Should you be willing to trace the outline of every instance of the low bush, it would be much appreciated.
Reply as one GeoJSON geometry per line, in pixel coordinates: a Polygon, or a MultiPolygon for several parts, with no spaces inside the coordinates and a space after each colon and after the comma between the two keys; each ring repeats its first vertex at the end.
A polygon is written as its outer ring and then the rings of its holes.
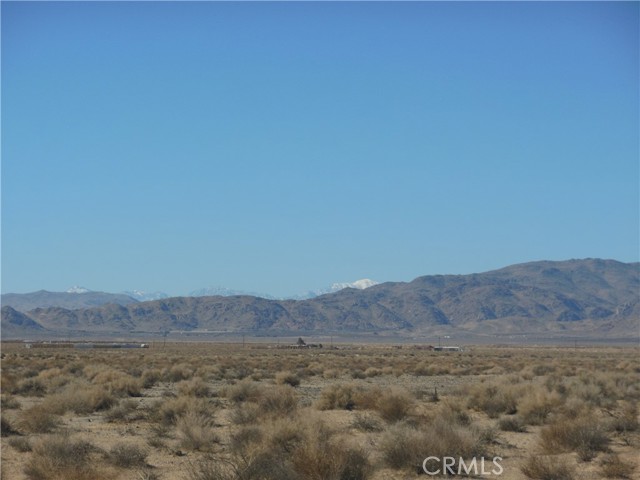
{"type": "Polygon", "coordinates": [[[600,460],[600,471],[605,478],[618,478],[627,479],[631,478],[635,469],[634,465],[631,464],[624,461],[616,454],[607,454],[600,460]]]}
{"type": "Polygon", "coordinates": [[[137,402],[131,399],[122,399],[119,404],[113,407],[109,410],[104,413],[104,419],[108,422],[128,422],[134,420],[136,416],[135,414],[137,407],[137,402]]]}
{"type": "Polygon", "coordinates": [[[254,426],[245,426],[236,431],[230,438],[229,448],[231,453],[239,457],[247,458],[251,456],[251,452],[255,450],[262,442],[265,436],[262,428],[254,426]]]}
{"type": "Polygon", "coordinates": [[[31,433],[49,433],[54,431],[59,426],[60,422],[57,416],[41,405],[36,405],[34,406],[22,411],[19,418],[19,424],[21,428],[31,433]]]}
{"type": "Polygon", "coordinates": [[[354,384],[335,383],[324,388],[321,392],[320,397],[316,403],[316,407],[320,410],[342,409],[351,410],[355,408],[356,404],[356,393],[358,389],[354,384]]]}
{"type": "Polygon", "coordinates": [[[503,414],[513,414],[517,412],[517,399],[511,390],[505,385],[487,385],[481,384],[472,389],[470,393],[470,397],[468,401],[468,406],[484,412],[491,418],[496,418],[503,414]]]}
{"type": "Polygon", "coordinates": [[[61,415],[69,411],[79,414],[85,414],[108,409],[114,405],[117,401],[115,397],[102,386],[88,386],[72,384],[66,387],[63,392],[48,396],[43,400],[41,407],[55,414],[61,415]]]}
{"type": "Polygon", "coordinates": [[[13,396],[11,395],[2,395],[0,398],[0,408],[5,409],[19,409],[21,406],[20,402],[13,396]]]}
{"type": "Polygon", "coordinates": [[[276,383],[282,385],[290,385],[291,387],[295,387],[299,386],[300,382],[299,376],[293,373],[289,372],[280,372],[275,374],[275,379],[276,383]]]}
{"type": "Polygon", "coordinates": [[[385,463],[392,468],[409,468],[421,471],[421,463],[427,456],[465,458],[478,457],[486,454],[486,443],[488,439],[482,431],[453,424],[437,417],[431,422],[417,429],[401,423],[395,425],[385,432],[382,438],[380,447],[385,463]]]}
{"type": "Polygon", "coordinates": [[[178,382],[177,387],[178,391],[181,395],[192,396],[202,398],[210,396],[211,392],[209,387],[203,379],[198,377],[199,378],[193,378],[190,380],[178,382]]]}
{"type": "Polygon", "coordinates": [[[214,444],[219,443],[220,439],[215,431],[211,418],[193,412],[189,412],[177,419],[176,428],[180,441],[180,445],[184,448],[188,450],[209,451],[214,444]]]}
{"type": "Polygon", "coordinates": [[[231,401],[235,403],[241,403],[247,401],[257,402],[262,394],[262,388],[258,383],[251,380],[242,380],[231,386],[226,389],[226,397],[231,401]]]}
{"type": "Polygon", "coordinates": [[[403,424],[396,424],[387,429],[381,438],[379,447],[385,464],[392,468],[398,469],[410,467],[416,471],[420,468],[422,462],[427,455],[421,444],[423,440],[424,435],[416,429],[403,424]]]}
{"type": "Polygon", "coordinates": [[[638,421],[638,408],[637,403],[631,402],[625,402],[622,407],[621,412],[616,416],[612,422],[612,426],[615,431],[623,433],[626,432],[636,432],[640,427],[638,421]]]}
{"type": "Polygon", "coordinates": [[[146,466],[146,462],[147,452],[137,445],[128,443],[118,443],[110,449],[106,455],[106,459],[113,465],[125,469],[137,467],[142,467],[146,466]]]}
{"type": "Polygon", "coordinates": [[[23,470],[29,480],[98,480],[105,477],[95,469],[93,464],[90,460],[90,454],[96,450],[92,444],[83,440],[73,439],[65,435],[55,435],[42,439],[33,446],[33,454],[23,470]]]}
{"type": "Polygon", "coordinates": [[[359,447],[355,447],[336,438],[333,431],[327,428],[325,424],[319,421],[310,420],[302,425],[300,435],[303,439],[295,443],[290,453],[286,451],[279,453],[283,458],[291,460],[294,471],[298,474],[299,478],[315,480],[338,480],[343,479],[364,480],[370,477],[372,469],[366,452],[359,447]]]}
{"type": "Polygon", "coordinates": [[[45,383],[42,379],[36,378],[27,378],[18,382],[15,388],[10,392],[18,395],[27,396],[31,396],[42,397],[47,393],[47,389],[45,383]]]}
{"type": "Polygon", "coordinates": [[[366,432],[379,432],[384,429],[383,425],[377,417],[373,415],[366,413],[361,414],[357,413],[354,417],[351,426],[361,431],[366,432]]]}
{"type": "Polygon", "coordinates": [[[162,372],[158,369],[148,369],[143,372],[141,377],[142,383],[143,388],[147,389],[151,388],[157,384],[162,378],[162,372]]]}
{"type": "Polygon", "coordinates": [[[577,452],[580,458],[585,461],[591,460],[598,452],[606,450],[609,440],[605,430],[601,424],[596,420],[586,417],[576,419],[560,420],[543,428],[540,433],[541,443],[542,448],[547,453],[568,452],[572,451],[577,452]]]}
{"type": "Polygon", "coordinates": [[[22,453],[27,452],[32,452],[32,446],[30,441],[27,437],[19,436],[17,437],[13,437],[8,440],[8,444],[13,448],[22,453]]]}
{"type": "Polygon", "coordinates": [[[182,364],[174,365],[168,370],[164,372],[164,376],[165,380],[171,382],[176,383],[182,380],[186,380],[190,379],[193,375],[193,371],[192,367],[187,364],[182,364]]]}
{"type": "Polygon", "coordinates": [[[260,413],[264,415],[281,416],[291,415],[298,408],[298,400],[297,395],[293,388],[287,385],[281,385],[270,388],[266,388],[258,404],[260,413]]]}
{"type": "Polygon", "coordinates": [[[415,403],[415,398],[406,390],[397,387],[393,387],[383,391],[377,398],[375,404],[375,408],[383,419],[388,422],[397,422],[404,419],[414,407],[415,403]]]}
{"type": "Polygon", "coordinates": [[[498,423],[499,429],[503,431],[516,432],[526,432],[526,428],[525,424],[519,416],[514,415],[512,416],[505,416],[501,418],[498,423]]]}
{"type": "Polygon", "coordinates": [[[574,480],[574,469],[565,460],[550,456],[543,456],[535,455],[528,458],[521,466],[521,471],[529,478],[535,480],[574,480]]]}
{"type": "Polygon", "coordinates": [[[0,416],[0,436],[3,437],[19,434],[18,430],[14,427],[12,423],[4,416],[0,416]]]}
{"type": "Polygon", "coordinates": [[[253,403],[244,403],[235,406],[232,410],[230,415],[230,419],[233,424],[238,425],[252,424],[255,423],[260,415],[260,409],[257,404],[253,403]]]}
{"type": "Polygon", "coordinates": [[[468,411],[459,399],[448,399],[443,401],[438,412],[438,417],[448,422],[453,424],[466,426],[471,424],[471,418],[468,411]]]}
{"type": "Polygon", "coordinates": [[[523,422],[529,425],[540,425],[544,424],[548,416],[553,412],[558,410],[563,401],[562,397],[556,392],[550,393],[543,390],[535,390],[537,391],[523,397],[518,401],[517,410],[519,415],[523,422]]]}
{"type": "Polygon", "coordinates": [[[183,416],[188,412],[194,413],[206,417],[212,417],[216,409],[214,405],[206,400],[193,397],[183,396],[173,398],[169,398],[158,406],[156,415],[161,423],[165,425],[175,425],[179,417],[183,416]]]}

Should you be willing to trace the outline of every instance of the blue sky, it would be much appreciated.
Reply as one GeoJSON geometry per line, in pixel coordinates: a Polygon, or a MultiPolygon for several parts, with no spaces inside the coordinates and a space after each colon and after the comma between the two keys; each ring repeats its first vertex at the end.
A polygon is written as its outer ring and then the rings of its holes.
{"type": "Polygon", "coordinates": [[[181,294],[210,284],[282,296],[366,277],[381,281],[407,281],[424,274],[478,272],[532,260],[594,257],[639,261],[639,4],[635,2],[436,3],[428,2],[328,3],[2,2],[2,292],[61,291],[77,284],[103,291],[142,289],[181,294]]]}

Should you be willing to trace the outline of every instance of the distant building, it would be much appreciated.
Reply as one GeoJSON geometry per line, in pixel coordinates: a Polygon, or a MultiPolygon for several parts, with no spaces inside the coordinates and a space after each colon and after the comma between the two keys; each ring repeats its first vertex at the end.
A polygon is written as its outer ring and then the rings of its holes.
{"type": "Polygon", "coordinates": [[[434,346],[433,349],[434,351],[453,352],[458,352],[463,351],[463,348],[459,346],[434,346]]]}

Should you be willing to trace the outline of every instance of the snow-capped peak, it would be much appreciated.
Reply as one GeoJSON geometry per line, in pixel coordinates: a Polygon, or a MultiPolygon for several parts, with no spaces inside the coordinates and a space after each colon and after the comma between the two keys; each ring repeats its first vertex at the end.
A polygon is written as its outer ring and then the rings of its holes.
{"type": "Polygon", "coordinates": [[[139,301],[149,301],[162,299],[170,297],[169,295],[163,292],[158,291],[152,292],[148,292],[140,290],[133,290],[129,291],[122,292],[125,294],[139,301]]]}
{"type": "Polygon", "coordinates": [[[87,293],[92,291],[84,287],[78,286],[73,286],[66,291],[66,293],[76,293],[78,294],[83,293],[87,293]]]}
{"type": "Polygon", "coordinates": [[[363,290],[370,287],[380,283],[370,279],[361,279],[356,281],[348,283],[334,283],[331,287],[331,291],[337,291],[341,290],[345,288],[351,288],[363,290]]]}

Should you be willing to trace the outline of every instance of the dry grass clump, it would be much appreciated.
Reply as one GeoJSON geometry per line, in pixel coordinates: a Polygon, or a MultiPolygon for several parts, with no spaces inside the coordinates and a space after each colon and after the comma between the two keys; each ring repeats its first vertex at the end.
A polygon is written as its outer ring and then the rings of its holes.
{"type": "Polygon", "coordinates": [[[109,422],[129,422],[140,418],[143,416],[136,413],[138,405],[133,399],[122,399],[119,403],[104,413],[104,419],[109,422]]]}
{"type": "Polygon", "coordinates": [[[73,384],[68,386],[63,392],[51,395],[46,397],[41,404],[41,407],[55,414],[61,415],[69,411],[79,414],[85,414],[108,409],[114,405],[117,400],[111,393],[101,386],[88,386],[73,384]]]}
{"type": "Polygon", "coordinates": [[[294,470],[299,474],[300,478],[315,480],[340,480],[344,479],[365,480],[370,477],[372,470],[367,453],[362,448],[350,446],[331,437],[319,435],[308,439],[294,451],[292,461],[294,470]]]}
{"type": "Polygon", "coordinates": [[[521,470],[528,478],[536,480],[573,480],[575,471],[565,460],[552,456],[531,455],[521,466],[521,470]]]}
{"type": "Polygon", "coordinates": [[[600,471],[605,478],[618,478],[627,479],[631,478],[635,469],[634,465],[631,464],[624,461],[616,454],[607,454],[600,460],[600,471]]]}
{"type": "Polygon", "coordinates": [[[72,379],[68,376],[59,368],[55,367],[40,371],[37,378],[43,381],[47,386],[47,391],[52,391],[65,385],[72,379]]]}
{"type": "Polygon", "coordinates": [[[537,390],[522,397],[517,404],[517,410],[520,417],[525,424],[532,425],[540,425],[544,424],[548,416],[553,412],[557,411],[560,406],[564,403],[564,399],[557,392],[550,392],[543,390],[537,390]]]}
{"type": "Polygon", "coordinates": [[[187,450],[194,450],[205,451],[210,450],[213,445],[219,443],[220,439],[214,429],[214,425],[211,418],[194,412],[187,412],[186,414],[177,418],[176,427],[180,441],[180,445],[187,450]]]}
{"type": "Polygon", "coordinates": [[[158,369],[153,368],[151,369],[147,369],[142,372],[141,379],[143,388],[147,389],[151,388],[159,382],[162,378],[162,372],[158,369]]]}
{"type": "Polygon", "coordinates": [[[243,425],[256,423],[260,415],[260,409],[258,405],[254,403],[247,402],[235,406],[232,410],[230,415],[230,419],[233,424],[238,425],[243,425]]]}
{"type": "Polygon", "coordinates": [[[377,400],[375,404],[375,410],[377,410],[382,418],[388,422],[397,422],[406,418],[415,405],[415,398],[407,391],[398,387],[394,387],[383,391],[381,395],[377,396],[377,400]]]}
{"type": "Polygon", "coordinates": [[[23,396],[31,396],[40,397],[44,396],[47,392],[47,388],[44,381],[38,378],[27,378],[18,382],[16,386],[10,390],[10,393],[23,396]]]}
{"type": "Polygon", "coordinates": [[[499,429],[503,431],[516,432],[526,432],[526,425],[520,416],[516,415],[511,416],[507,416],[501,417],[498,423],[499,429]]]}
{"type": "Polygon", "coordinates": [[[165,369],[163,372],[163,377],[166,381],[176,383],[180,381],[190,379],[193,375],[193,368],[189,365],[185,363],[181,363],[173,366],[169,369],[165,369]]]}
{"type": "Polygon", "coordinates": [[[20,433],[5,416],[0,416],[0,436],[4,437],[12,435],[16,435],[20,433]]]}
{"type": "Polygon", "coordinates": [[[609,439],[604,428],[601,423],[594,419],[589,417],[581,417],[576,419],[561,419],[543,428],[540,433],[540,442],[543,449],[546,453],[569,452],[573,451],[577,452],[580,458],[585,461],[590,460],[596,456],[598,451],[606,451],[609,439]]]}
{"type": "Polygon", "coordinates": [[[638,420],[638,407],[637,403],[628,401],[623,403],[619,413],[615,417],[612,422],[612,426],[614,430],[621,433],[638,431],[640,427],[638,420]]]}
{"type": "Polygon", "coordinates": [[[227,398],[234,403],[239,403],[249,401],[257,402],[261,396],[263,390],[260,384],[251,380],[243,380],[238,382],[234,385],[227,388],[225,392],[227,398]]]}
{"type": "Polygon", "coordinates": [[[98,373],[92,380],[92,382],[97,385],[103,385],[108,390],[114,394],[120,396],[131,396],[136,397],[141,396],[142,384],[142,380],[139,378],[135,378],[128,374],[113,370],[108,370],[98,373]]]}
{"type": "Polygon", "coordinates": [[[21,406],[20,402],[12,395],[5,395],[3,394],[0,398],[0,408],[5,409],[19,409],[21,406]]]}
{"type": "Polygon", "coordinates": [[[470,389],[469,395],[468,406],[484,412],[491,418],[496,418],[503,414],[515,414],[517,411],[517,396],[513,388],[507,385],[485,384],[479,384],[470,389]]]}
{"type": "Polygon", "coordinates": [[[417,428],[400,423],[393,426],[385,432],[381,440],[380,447],[384,461],[391,468],[409,468],[420,471],[423,460],[429,456],[441,457],[448,456],[458,458],[470,458],[484,455],[487,449],[486,445],[488,438],[479,430],[450,423],[440,418],[436,418],[431,423],[417,428]]]}
{"type": "Polygon", "coordinates": [[[296,387],[300,385],[300,377],[296,374],[289,372],[283,371],[285,372],[280,372],[276,373],[275,378],[276,383],[282,385],[289,385],[292,387],[296,387]]]}
{"type": "Polygon", "coordinates": [[[353,410],[356,406],[356,402],[358,399],[362,400],[364,388],[354,384],[340,383],[334,383],[324,388],[321,392],[320,397],[316,403],[316,407],[320,410],[331,410],[336,409],[353,410]]]}
{"type": "Polygon", "coordinates": [[[136,467],[142,467],[146,466],[146,462],[147,452],[137,445],[128,443],[116,443],[106,454],[106,458],[108,462],[117,467],[126,469],[136,467]]]}
{"type": "Polygon", "coordinates": [[[175,425],[179,417],[183,416],[190,412],[206,417],[212,417],[216,410],[215,405],[211,402],[204,399],[186,396],[179,396],[181,397],[169,398],[162,403],[154,407],[156,417],[163,425],[175,425]]]}
{"type": "Polygon", "coordinates": [[[48,410],[46,406],[36,405],[25,410],[21,411],[19,418],[19,424],[21,428],[31,433],[49,433],[54,431],[60,424],[60,420],[55,414],[48,410]]]}
{"type": "Polygon", "coordinates": [[[316,403],[316,407],[321,410],[341,409],[352,410],[355,406],[355,401],[354,397],[357,387],[352,384],[336,383],[330,385],[322,390],[320,398],[316,403]]]}
{"type": "Polygon", "coordinates": [[[16,436],[18,437],[13,437],[8,440],[8,444],[13,448],[22,453],[28,452],[32,452],[32,446],[29,438],[21,436],[16,436]]]}
{"type": "Polygon", "coordinates": [[[344,479],[365,480],[369,477],[372,470],[366,453],[360,449],[352,446],[339,438],[320,421],[298,418],[296,422],[277,420],[268,422],[258,427],[243,427],[232,436],[230,442],[231,458],[207,457],[200,462],[192,465],[188,479],[193,480],[339,480],[344,479]]]}
{"type": "Polygon", "coordinates": [[[446,399],[441,405],[437,413],[440,418],[445,421],[454,424],[466,426],[471,424],[471,418],[468,411],[460,400],[456,399],[446,399]]]}
{"type": "Polygon", "coordinates": [[[264,415],[276,416],[289,416],[298,408],[298,400],[297,395],[293,387],[286,385],[279,385],[274,387],[264,389],[263,393],[258,403],[260,413],[264,415]]]}
{"type": "Polygon", "coordinates": [[[358,430],[365,432],[378,432],[383,431],[384,427],[380,420],[375,416],[371,414],[367,413],[357,413],[354,417],[351,425],[358,430]]]}
{"type": "Polygon", "coordinates": [[[298,409],[298,397],[294,388],[288,385],[278,385],[264,386],[256,389],[252,382],[242,381],[232,387],[228,393],[236,401],[231,413],[230,420],[237,425],[241,425],[255,422],[262,418],[274,418],[291,415],[298,409]]]}
{"type": "Polygon", "coordinates": [[[413,468],[417,471],[426,456],[421,444],[425,435],[421,432],[409,426],[401,424],[396,424],[389,428],[384,434],[380,443],[380,448],[385,464],[392,468],[397,469],[409,467],[413,468]]]}
{"type": "Polygon", "coordinates": [[[53,435],[42,439],[33,446],[33,455],[24,468],[24,472],[29,480],[94,480],[104,478],[100,472],[96,471],[89,455],[97,449],[92,444],[84,440],[74,439],[64,435],[53,435]]]}
{"type": "Polygon", "coordinates": [[[376,387],[366,388],[360,385],[341,383],[336,383],[325,387],[322,391],[320,397],[316,403],[316,407],[320,410],[343,409],[347,410],[360,409],[372,409],[377,411],[383,419],[389,422],[397,422],[407,417],[414,407],[416,402],[415,397],[405,389],[398,387],[382,390],[376,387]]]}
{"type": "Polygon", "coordinates": [[[264,464],[276,465],[276,472],[272,472],[267,478],[291,478],[316,480],[365,479],[369,477],[372,470],[366,452],[347,443],[341,439],[322,421],[313,418],[301,419],[294,423],[279,420],[263,426],[262,443],[257,439],[261,438],[255,435],[253,441],[248,443],[249,449],[245,449],[245,458],[251,459],[247,464],[247,470],[255,473],[251,478],[263,478],[259,473],[264,464]]]}
{"type": "Polygon", "coordinates": [[[449,366],[433,364],[433,363],[425,360],[417,364],[413,369],[412,373],[416,376],[431,376],[446,375],[450,373],[450,368],[449,366]]]}
{"type": "Polygon", "coordinates": [[[209,397],[211,393],[210,389],[206,382],[200,377],[196,377],[189,380],[182,381],[177,383],[177,387],[178,391],[181,395],[192,396],[202,398],[209,397]]]}
{"type": "Polygon", "coordinates": [[[367,378],[376,377],[382,375],[383,373],[382,369],[374,367],[368,367],[364,372],[364,373],[367,378]]]}
{"type": "Polygon", "coordinates": [[[330,368],[325,370],[324,370],[322,374],[323,378],[330,380],[338,379],[342,374],[342,370],[334,368],[330,368]]]}

